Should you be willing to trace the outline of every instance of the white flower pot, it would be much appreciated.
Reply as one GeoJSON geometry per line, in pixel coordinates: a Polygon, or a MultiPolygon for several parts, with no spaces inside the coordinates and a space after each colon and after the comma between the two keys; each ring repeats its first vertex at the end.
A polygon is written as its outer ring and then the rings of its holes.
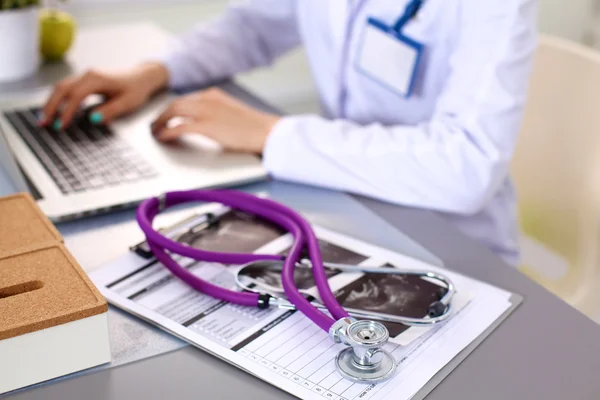
{"type": "Polygon", "coordinates": [[[8,10],[0,10],[0,81],[16,81],[27,77],[35,73],[39,66],[39,34],[38,11],[37,7],[29,7],[24,9],[8,10]]]}

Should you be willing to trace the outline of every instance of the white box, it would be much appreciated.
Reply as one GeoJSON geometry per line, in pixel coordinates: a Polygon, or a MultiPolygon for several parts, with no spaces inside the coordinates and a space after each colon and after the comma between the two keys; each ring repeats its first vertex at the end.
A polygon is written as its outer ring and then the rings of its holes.
{"type": "Polygon", "coordinates": [[[0,394],[106,363],[111,360],[108,332],[107,313],[97,315],[0,341],[0,394]]]}
{"type": "Polygon", "coordinates": [[[0,198],[0,394],[109,362],[111,358],[108,333],[107,302],[77,262],[64,246],[62,236],[40,210],[29,194],[18,194],[0,198]]]}

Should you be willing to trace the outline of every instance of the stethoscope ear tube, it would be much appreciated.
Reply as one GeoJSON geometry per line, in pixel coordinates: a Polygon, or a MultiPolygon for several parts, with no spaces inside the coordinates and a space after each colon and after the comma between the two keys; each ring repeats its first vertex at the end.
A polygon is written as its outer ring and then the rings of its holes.
{"type": "MultiPolygon", "coordinates": [[[[440,299],[433,302],[427,309],[427,317],[419,318],[345,307],[345,311],[352,317],[386,322],[397,323],[409,326],[432,326],[446,321],[452,313],[451,300],[456,292],[455,287],[451,279],[444,275],[430,271],[405,270],[392,267],[369,267],[358,265],[350,265],[330,263],[324,263],[325,268],[354,273],[360,273],[398,275],[410,275],[428,279],[440,283],[440,299]]],[[[281,271],[283,261],[266,261],[250,262],[240,267],[235,274],[236,285],[243,290],[258,293],[269,293],[269,304],[281,308],[293,310],[295,306],[282,296],[282,289],[253,278],[245,273],[253,269],[260,270],[281,271]]],[[[318,309],[327,310],[325,306],[316,300],[312,300],[311,304],[318,309]]],[[[303,268],[312,268],[311,264],[303,260],[296,266],[303,268]]],[[[308,298],[310,293],[303,293],[308,298]]]]}

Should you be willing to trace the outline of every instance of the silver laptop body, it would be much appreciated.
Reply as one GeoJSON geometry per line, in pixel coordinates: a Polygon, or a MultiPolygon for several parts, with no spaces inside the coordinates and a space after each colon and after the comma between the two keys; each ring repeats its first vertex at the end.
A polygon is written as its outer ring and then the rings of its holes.
{"type": "Polygon", "coordinates": [[[0,130],[4,136],[0,142],[0,154],[2,166],[18,190],[23,190],[27,180],[41,208],[53,221],[63,221],[135,205],[147,198],[168,191],[231,186],[263,179],[267,175],[257,156],[224,152],[214,143],[199,134],[189,134],[174,144],[163,144],[156,141],[150,132],[149,125],[173,98],[169,93],[157,97],[139,112],[116,121],[107,127],[82,126],[76,124],[66,132],[39,131],[32,125],[37,123],[36,108],[43,104],[49,93],[44,90],[0,104],[0,130]]]}

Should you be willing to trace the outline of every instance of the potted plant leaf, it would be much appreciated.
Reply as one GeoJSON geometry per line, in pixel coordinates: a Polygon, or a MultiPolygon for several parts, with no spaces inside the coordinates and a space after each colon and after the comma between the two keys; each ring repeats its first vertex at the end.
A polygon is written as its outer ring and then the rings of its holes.
{"type": "Polygon", "coordinates": [[[33,74],[39,67],[39,28],[38,15],[40,0],[0,0],[0,81],[9,81],[21,79],[33,74]]]}

